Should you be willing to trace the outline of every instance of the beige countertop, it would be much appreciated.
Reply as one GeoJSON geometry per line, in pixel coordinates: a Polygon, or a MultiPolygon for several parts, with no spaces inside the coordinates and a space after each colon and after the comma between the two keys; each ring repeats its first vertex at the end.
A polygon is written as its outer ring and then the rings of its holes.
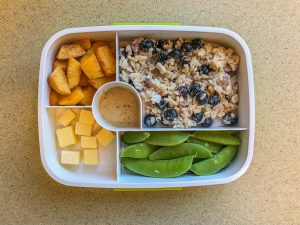
{"type": "Polygon", "coordinates": [[[74,1],[49,1],[1,0],[0,15],[0,95],[2,100],[0,126],[0,224],[155,224],[264,224],[300,224],[300,128],[299,124],[300,100],[300,55],[299,51],[300,39],[300,0],[257,1],[225,1],[185,1],[181,0],[171,1],[107,1],[96,0],[74,1]],[[224,27],[234,30],[242,36],[249,45],[253,59],[256,101],[256,121],[255,152],[253,162],[247,173],[236,182],[226,185],[191,188],[180,191],[150,192],[114,192],[110,190],[66,187],[57,183],[47,175],[40,161],[37,122],[37,92],[40,54],[43,46],[49,37],[59,30],[70,27],[101,25],[108,25],[114,22],[180,22],[185,25],[198,25],[224,27]]]}

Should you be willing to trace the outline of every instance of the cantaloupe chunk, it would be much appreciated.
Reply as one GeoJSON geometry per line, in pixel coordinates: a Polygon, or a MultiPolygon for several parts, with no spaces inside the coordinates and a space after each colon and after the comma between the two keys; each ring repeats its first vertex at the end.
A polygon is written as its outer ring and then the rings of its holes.
{"type": "Polygon", "coordinates": [[[67,95],[71,93],[71,91],[68,84],[67,79],[67,78],[64,72],[60,67],[56,67],[52,73],[48,78],[48,84],[58,93],[62,95],[67,95]]]}
{"type": "Polygon", "coordinates": [[[52,106],[58,105],[58,101],[59,101],[61,95],[60,95],[52,89],[51,90],[49,96],[49,104],[52,106]]]}
{"type": "Polygon", "coordinates": [[[87,53],[90,54],[94,54],[96,53],[96,49],[103,46],[109,46],[109,42],[105,41],[97,41],[93,43],[91,48],[87,50],[87,53]]]}
{"type": "Polygon", "coordinates": [[[78,40],[73,43],[76,44],[77,44],[81,46],[83,48],[81,49],[87,50],[91,47],[91,43],[90,38],[85,38],[78,40]]]}
{"type": "Polygon", "coordinates": [[[106,76],[110,76],[116,74],[116,62],[115,58],[112,53],[109,47],[108,46],[105,46],[97,48],[96,53],[97,59],[103,71],[106,76]]]}
{"type": "Polygon", "coordinates": [[[85,54],[85,52],[80,45],[76,44],[72,44],[68,45],[62,45],[56,57],[58,59],[68,59],[73,57],[74,58],[79,57],[85,54]]]}
{"type": "Polygon", "coordinates": [[[53,67],[54,70],[56,67],[60,67],[64,72],[68,72],[67,71],[68,60],[55,60],[53,67]]]}
{"type": "Polygon", "coordinates": [[[86,87],[90,85],[88,81],[89,80],[88,77],[83,73],[85,72],[81,72],[81,74],[79,84],[81,87],[86,87]]]}
{"type": "Polygon", "coordinates": [[[80,86],[76,86],[72,91],[70,95],[64,96],[61,97],[58,103],[60,105],[74,105],[78,104],[84,97],[84,94],[81,87],[80,86]]]}
{"type": "Polygon", "coordinates": [[[83,105],[92,105],[92,103],[93,97],[96,91],[97,90],[93,87],[91,86],[87,86],[89,87],[82,88],[83,94],[84,92],[84,97],[79,103],[83,105]]]}
{"type": "Polygon", "coordinates": [[[110,49],[114,57],[116,58],[116,46],[114,45],[113,47],[112,45],[110,49]]]}
{"type": "Polygon", "coordinates": [[[72,58],[70,58],[68,62],[67,75],[68,83],[70,88],[72,89],[77,86],[79,85],[81,73],[81,65],[76,59],[72,58]]]}
{"type": "Polygon", "coordinates": [[[87,81],[95,88],[98,89],[103,85],[109,82],[114,81],[115,81],[115,77],[113,76],[109,76],[105,77],[102,77],[95,79],[87,81]]]}
{"type": "Polygon", "coordinates": [[[89,54],[85,56],[84,56],[81,61],[81,67],[83,71],[89,79],[95,79],[104,76],[104,75],[100,66],[95,55],[93,54],[89,54]]]}

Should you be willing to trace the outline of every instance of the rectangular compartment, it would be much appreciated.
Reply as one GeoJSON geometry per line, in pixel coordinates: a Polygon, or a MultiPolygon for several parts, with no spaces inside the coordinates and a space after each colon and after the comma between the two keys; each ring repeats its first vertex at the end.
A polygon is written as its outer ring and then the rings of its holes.
{"type": "MultiPolygon", "coordinates": [[[[55,107],[70,107],[68,106],[49,106],[49,99],[50,87],[47,82],[47,78],[51,73],[53,68],[53,64],[55,60],[55,57],[59,49],[62,44],[67,44],[71,43],[76,40],[83,38],[89,37],[93,42],[98,40],[110,42],[112,45],[118,43],[116,39],[118,34],[114,31],[102,31],[101,33],[97,32],[77,32],[74,28],[72,33],[70,28],[70,32],[65,33],[65,35],[60,35],[56,38],[53,37],[49,39],[44,48],[43,52],[48,52],[41,56],[41,65],[43,60],[43,67],[40,68],[40,73],[44,74],[43,75],[43,79],[39,81],[42,82],[42,93],[40,94],[41,102],[44,106],[55,107]]],[[[116,55],[117,51],[118,47],[116,45],[116,55]]],[[[84,107],[86,106],[81,106],[84,107]]]]}
{"type": "MultiPolygon", "coordinates": [[[[117,154],[116,150],[117,146],[117,138],[111,143],[107,146],[103,147],[98,147],[100,159],[100,164],[96,166],[84,165],[81,161],[80,165],[62,165],[60,162],[60,152],[63,150],[80,150],[80,146],[79,142],[75,145],[69,147],[59,148],[55,132],[57,128],[62,128],[62,126],[58,124],[57,120],[60,115],[67,109],[63,108],[52,108],[50,109],[45,109],[45,120],[43,121],[45,128],[48,132],[47,133],[47,145],[45,146],[43,160],[44,165],[47,171],[53,178],[59,182],[70,185],[77,182],[89,184],[88,183],[95,181],[100,184],[104,184],[116,181],[117,177],[116,165],[117,159],[117,154]]],[[[71,110],[76,114],[76,118],[69,125],[75,125],[75,122],[78,121],[80,108],[72,107],[71,110]]],[[[98,132],[95,129],[93,133],[98,132]]]]}
{"type": "MultiPolygon", "coordinates": [[[[208,128],[203,128],[199,126],[188,128],[191,130],[208,130],[221,129],[228,130],[236,128],[242,130],[249,128],[249,100],[250,102],[249,93],[249,89],[251,86],[248,79],[246,79],[247,73],[246,54],[242,46],[238,41],[234,39],[226,33],[219,33],[217,34],[209,32],[202,32],[200,33],[193,30],[186,31],[178,30],[169,31],[169,32],[153,30],[130,30],[128,31],[120,31],[118,40],[120,44],[122,41],[129,42],[138,37],[143,37],[157,39],[169,39],[184,38],[191,39],[200,38],[211,43],[214,43],[223,46],[232,48],[240,58],[240,64],[239,69],[237,72],[238,76],[239,90],[239,96],[242,101],[239,101],[239,113],[238,111],[239,120],[238,124],[233,127],[224,127],[220,120],[216,122],[210,127],[208,128]]],[[[164,130],[173,130],[173,128],[169,128],[160,124],[153,128],[154,129],[160,128],[164,130]]],[[[152,130],[152,128],[148,128],[144,125],[142,129],[148,130],[152,130]]],[[[121,79],[119,78],[117,73],[117,80],[121,79]]],[[[143,111],[143,118],[144,116],[144,110],[143,111]]],[[[185,130],[183,129],[177,129],[180,130],[185,130]]]]}
{"type": "MultiPolygon", "coordinates": [[[[122,167],[120,175],[118,181],[129,185],[132,187],[143,185],[147,185],[149,187],[154,187],[157,183],[161,184],[165,187],[172,187],[195,186],[199,186],[199,184],[203,185],[210,184],[217,184],[221,180],[234,180],[236,175],[243,166],[243,164],[246,160],[247,155],[248,155],[247,151],[247,147],[249,143],[249,130],[240,131],[240,137],[239,137],[242,142],[237,153],[233,159],[229,166],[215,174],[207,176],[197,176],[191,173],[174,178],[154,178],[142,176],[132,172],[122,167]],[[135,186],[131,185],[134,184],[135,186]]],[[[119,148],[121,149],[125,146],[120,139],[119,142],[119,148]]]]}
{"type": "MultiPolygon", "coordinates": [[[[227,29],[207,27],[177,26],[102,26],[98,27],[90,27],[72,28],[61,31],[52,36],[46,44],[43,50],[41,58],[39,84],[39,98],[38,102],[39,130],[40,149],[42,162],[46,170],[51,177],[64,185],[106,188],[155,188],[199,186],[228,183],[237,179],[245,173],[251,163],[253,155],[254,133],[254,89],[253,82],[252,65],[250,52],[244,40],[237,34],[227,29]],[[199,37],[209,41],[219,43],[234,49],[240,57],[239,75],[240,97],[239,114],[240,120],[237,127],[219,127],[205,128],[211,130],[241,130],[240,135],[243,144],[239,147],[238,152],[230,166],[214,175],[201,177],[188,174],[177,178],[167,179],[142,177],[122,169],[120,162],[119,154],[121,150],[121,142],[119,132],[116,132],[116,141],[107,150],[100,160],[107,160],[95,170],[93,170],[82,165],[72,168],[62,166],[59,162],[54,126],[55,128],[53,110],[57,108],[90,108],[90,106],[49,106],[48,96],[49,94],[49,87],[47,83],[47,77],[51,73],[54,57],[60,45],[84,37],[89,37],[95,40],[101,40],[116,41],[116,46],[117,72],[116,79],[119,80],[118,51],[119,41],[131,39],[138,36],[143,36],[159,38],[171,38],[184,37],[188,38],[199,37]]],[[[196,127],[187,130],[203,130],[205,129],[196,127]]],[[[158,128],[157,130],[170,130],[170,128],[158,128]]],[[[171,130],[181,130],[172,128],[171,130]]],[[[152,130],[148,128],[144,130],[152,130]]]]}

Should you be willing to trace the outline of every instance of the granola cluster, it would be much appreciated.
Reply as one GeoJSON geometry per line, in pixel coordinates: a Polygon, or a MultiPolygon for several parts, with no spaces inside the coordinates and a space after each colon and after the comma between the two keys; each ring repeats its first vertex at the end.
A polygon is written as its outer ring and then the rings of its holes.
{"type": "Polygon", "coordinates": [[[139,37],[128,43],[121,43],[120,54],[120,76],[123,81],[128,83],[135,87],[142,97],[145,108],[145,115],[144,122],[147,127],[154,127],[157,123],[161,123],[165,126],[177,128],[187,128],[197,126],[208,127],[218,120],[223,122],[224,125],[229,126],[235,125],[238,121],[237,115],[239,98],[238,94],[237,71],[239,60],[239,56],[235,55],[231,48],[227,48],[206,42],[200,39],[189,40],[180,38],[176,40],[161,40],[147,39],[143,37],[139,37]]]}

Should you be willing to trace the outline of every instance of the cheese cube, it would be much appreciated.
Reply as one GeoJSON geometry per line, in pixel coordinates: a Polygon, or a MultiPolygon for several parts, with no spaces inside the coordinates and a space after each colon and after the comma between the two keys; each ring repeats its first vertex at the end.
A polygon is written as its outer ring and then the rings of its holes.
{"type": "Polygon", "coordinates": [[[97,148],[97,143],[96,138],[95,136],[89,137],[85,136],[81,136],[81,147],[84,148],[97,148]]]}
{"type": "Polygon", "coordinates": [[[99,143],[100,144],[103,146],[105,146],[109,144],[115,137],[114,133],[111,133],[113,132],[107,130],[104,128],[102,128],[98,133],[96,136],[99,143]]]}
{"type": "Polygon", "coordinates": [[[71,112],[73,111],[69,109],[65,111],[58,119],[58,123],[64,126],[65,126],[69,125],[72,120],[76,117],[75,113],[71,112]]]}
{"type": "Polygon", "coordinates": [[[92,112],[87,110],[81,110],[79,120],[80,123],[85,123],[93,125],[94,123],[94,118],[92,112]]]}
{"type": "Polygon", "coordinates": [[[92,132],[92,125],[89,124],[76,122],[75,129],[75,134],[78,135],[91,136],[92,132]]]}
{"type": "Polygon", "coordinates": [[[74,127],[72,126],[68,126],[70,127],[67,127],[59,129],[56,130],[57,137],[58,139],[59,147],[64,147],[72,145],[77,143],[77,138],[74,131],[74,127]]]}
{"type": "Polygon", "coordinates": [[[80,151],[67,150],[63,150],[62,152],[61,150],[61,163],[64,164],[69,164],[78,165],[80,162],[80,151]]]}
{"type": "Polygon", "coordinates": [[[83,149],[83,160],[84,164],[91,165],[98,165],[99,163],[99,153],[98,149],[83,149]]]}

